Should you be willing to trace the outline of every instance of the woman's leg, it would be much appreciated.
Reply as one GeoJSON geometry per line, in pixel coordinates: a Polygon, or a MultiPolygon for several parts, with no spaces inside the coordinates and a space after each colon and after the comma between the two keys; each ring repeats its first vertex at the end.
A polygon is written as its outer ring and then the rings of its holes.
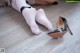
{"type": "Polygon", "coordinates": [[[19,11],[19,10],[16,4],[16,0],[12,0],[11,2],[11,6],[16,10],[19,11]]]}
{"type": "Polygon", "coordinates": [[[13,8],[14,8],[19,11],[21,11],[20,9],[24,6],[26,7],[30,7],[32,8],[24,8],[22,11],[22,15],[23,15],[27,23],[30,27],[33,33],[35,34],[39,34],[41,32],[35,21],[36,9],[30,6],[31,5],[27,4],[25,0],[13,0],[12,3],[13,8]]]}
{"type": "Polygon", "coordinates": [[[38,11],[37,9],[36,20],[37,22],[43,25],[49,29],[51,31],[53,31],[54,30],[52,24],[51,23],[47,18],[43,9],[39,9],[38,11]]]}

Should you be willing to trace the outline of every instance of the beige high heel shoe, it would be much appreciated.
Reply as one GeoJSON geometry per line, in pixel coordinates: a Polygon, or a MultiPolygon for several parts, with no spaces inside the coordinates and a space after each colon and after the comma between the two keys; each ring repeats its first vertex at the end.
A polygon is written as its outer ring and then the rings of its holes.
{"type": "Polygon", "coordinates": [[[56,30],[53,31],[48,33],[48,35],[56,39],[61,38],[68,30],[70,34],[73,35],[73,34],[70,29],[69,27],[66,19],[60,16],[59,17],[58,21],[57,25],[58,25],[56,30]]]}

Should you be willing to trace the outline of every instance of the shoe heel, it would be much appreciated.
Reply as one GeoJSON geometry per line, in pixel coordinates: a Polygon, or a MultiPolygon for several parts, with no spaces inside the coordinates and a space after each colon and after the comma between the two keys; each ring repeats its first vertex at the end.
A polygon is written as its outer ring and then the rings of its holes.
{"type": "Polygon", "coordinates": [[[65,26],[65,28],[72,36],[73,34],[70,29],[68,25],[67,21],[64,17],[63,19],[65,26]]]}
{"type": "Polygon", "coordinates": [[[68,31],[72,36],[73,34],[68,25],[66,27],[68,31]]]}

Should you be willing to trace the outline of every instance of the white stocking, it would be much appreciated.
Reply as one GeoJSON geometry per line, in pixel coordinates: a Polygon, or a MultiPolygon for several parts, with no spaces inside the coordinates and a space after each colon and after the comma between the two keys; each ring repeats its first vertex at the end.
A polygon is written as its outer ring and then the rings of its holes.
{"type": "Polygon", "coordinates": [[[54,30],[52,24],[51,23],[47,18],[43,9],[39,9],[38,11],[37,9],[36,20],[37,22],[43,25],[49,29],[51,31],[53,31],[54,30]]]}
{"type": "Polygon", "coordinates": [[[17,6],[16,4],[16,0],[12,0],[11,5],[15,10],[20,11],[17,6]]]}
{"type": "Polygon", "coordinates": [[[39,34],[41,32],[35,21],[36,9],[32,7],[28,4],[27,4],[25,0],[17,0],[14,2],[12,2],[13,9],[14,8],[19,11],[20,11],[21,7],[25,6],[26,7],[30,7],[32,8],[27,8],[23,9],[22,14],[24,17],[27,23],[30,27],[33,33],[35,34],[39,34]]]}

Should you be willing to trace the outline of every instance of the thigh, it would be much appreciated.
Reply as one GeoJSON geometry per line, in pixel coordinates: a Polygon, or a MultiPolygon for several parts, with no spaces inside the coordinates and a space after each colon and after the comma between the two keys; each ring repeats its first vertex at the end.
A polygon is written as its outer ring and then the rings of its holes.
{"type": "Polygon", "coordinates": [[[17,0],[15,1],[17,6],[18,6],[19,9],[23,6],[29,7],[30,6],[27,2],[26,4],[26,0],[17,0]]]}

